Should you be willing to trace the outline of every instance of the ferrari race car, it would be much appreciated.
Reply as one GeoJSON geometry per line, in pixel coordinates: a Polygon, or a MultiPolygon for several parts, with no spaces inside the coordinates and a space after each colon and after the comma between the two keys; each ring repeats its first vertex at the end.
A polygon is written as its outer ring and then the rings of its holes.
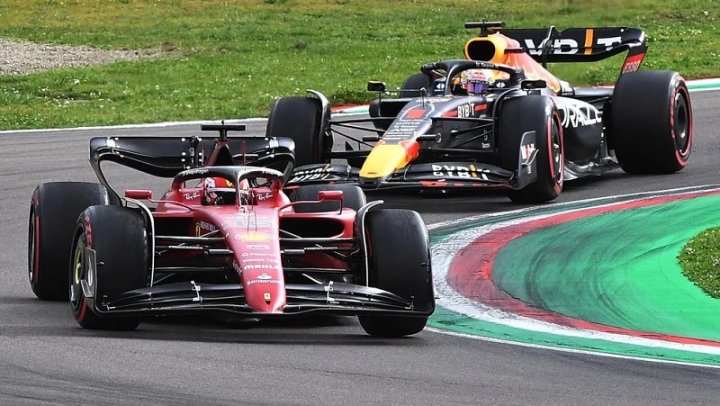
{"type": "Polygon", "coordinates": [[[513,202],[538,203],[553,200],[561,193],[564,181],[602,173],[620,167],[628,173],[671,173],[683,169],[688,162],[693,136],[691,101],[685,81],[678,73],[666,71],[638,71],[648,49],[644,33],[638,29],[621,27],[554,29],[504,29],[501,22],[466,23],[466,28],[478,28],[482,31],[464,46],[465,59],[444,60],[423,65],[420,73],[407,78],[397,98],[382,98],[388,92],[383,82],[369,82],[368,89],[378,91],[380,96],[369,105],[370,119],[332,119],[326,97],[311,89],[309,97],[288,97],[278,100],[271,111],[267,128],[267,136],[288,136],[296,142],[296,168],[288,185],[349,182],[367,189],[402,187],[443,189],[473,187],[505,188],[513,202]],[[557,78],[546,69],[546,63],[596,61],[628,51],[614,88],[575,87],[557,78]],[[332,149],[335,136],[346,137],[345,150],[332,149]]]}
{"type": "Polygon", "coordinates": [[[293,168],[293,140],[285,138],[228,137],[228,131],[245,130],[243,125],[205,125],[201,129],[220,132],[216,140],[193,137],[97,137],[90,140],[90,163],[101,183],[58,182],[41,184],[35,189],[30,207],[28,252],[30,284],[38,299],[69,299],[75,319],[82,327],[94,329],[135,329],[143,317],[179,314],[211,314],[268,318],[321,312],[342,315],[357,315],[364,330],[370,335],[390,337],[411,335],[421,331],[435,308],[427,230],[415,211],[376,208],[381,202],[366,203],[364,192],[355,185],[303,185],[286,194],[283,188],[293,168]],[[121,197],[109,185],[100,166],[107,160],[156,176],[173,178],[170,188],[160,199],[153,199],[151,190],[126,190],[121,197]]]}

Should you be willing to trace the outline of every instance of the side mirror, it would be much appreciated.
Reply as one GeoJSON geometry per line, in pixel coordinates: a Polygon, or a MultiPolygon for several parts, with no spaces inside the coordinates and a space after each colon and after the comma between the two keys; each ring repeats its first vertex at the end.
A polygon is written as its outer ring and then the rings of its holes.
{"type": "Polygon", "coordinates": [[[342,201],[343,199],[343,192],[339,190],[331,190],[329,191],[319,191],[318,194],[318,199],[321,201],[342,201]]]}
{"type": "Polygon", "coordinates": [[[523,80],[521,83],[521,89],[525,90],[529,90],[542,89],[547,87],[547,83],[543,80],[541,79],[537,79],[539,80],[523,80]]]}
{"type": "Polygon", "coordinates": [[[386,89],[386,85],[384,82],[376,81],[369,81],[367,85],[367,89],[368,91],[385,93],[386,89]]]}
{"type": "Polygon", "coordinates": [[[318,191],[318,199],[321,201],[338,201],[340,204],[339,213],[342,213],[343,209],[343,192],[339,190],[332,190],[328,191],[318,191]]]}
{"type": "Polygon", "coordinates": [[[125,190],[124,195],[127,199],[128,198],[139,200],[148,200],[152,199],[152,191],[150,190],[143,190],[127,189],[129,190],[125,190]]]}

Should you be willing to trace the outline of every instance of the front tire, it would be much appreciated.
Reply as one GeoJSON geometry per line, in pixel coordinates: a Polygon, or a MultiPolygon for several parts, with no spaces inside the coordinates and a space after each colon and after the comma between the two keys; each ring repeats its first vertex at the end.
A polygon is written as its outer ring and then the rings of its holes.
{"type": "Polygon", "coordinates": [[[266,137],[285,137],[293,139],[295,146],[294,154],[296,167],[312,164],[329,162],[328,154],[332,149],[332,136],[326,134],[322,120],[323,111],[320,100],[313,98],[298,96],[281,98],[272,106],[267,124],[266,137]]]}
{"type": "Polygon", "coordinates": [[[78,220],[72,248],[72,260],[69,273],[70,301],[73,314],[78,324],[86,329],[133,330],[139,323],[138,317],[102,317],[94,312],[83,292],[81,281],[85,280],[90,284],[96,284],[95,293],[95,301],[113,300],[127,291],[146,287],[148,283],[148,267],[149,259],[144,217],[140,213],[132,209],[114,206],[92,206],[85,210],[78,220]],[[96,267],[95,274],[91,274],[86,255],[86,247],[95,251],[96,267]]]}
{"type": "MultiPolygon", "coordinates": [[[[369,248],[369,285],[395,294],[413,303],[415,309],[419,311],[432,311],[434,307],[434,296],[427,230],[418,213],[410,210],[385,209],[368,212],[365,218],[365,225],[369,248]]],[[[358,317],[362,327],[370,336],[385,337],[398,337],[412,335],[423,330],[427,322],[428,316],[385,316],[363,315],[358,317]]]]}
{"type": "Polygon", "coordinates": [[[430,96],[432,91],[432,83],[430,77],[423,73],[419,73],[407,77],[403,84],[399,94],[399,98],[406,98],[419,97],[423,95],[421,89],[425,87],[425,96],[430,96]]]}
{"type": "Polygon", "coordinates": [[[29,281],[33,292],[40,300],[67,300],[68,295],[67,274],[67,265],[70,261],[73,232],[78,217],[83,210],[92,205],[110,205],[110,197],[106,188],[99,184],[75,182],[54,182],[41,184],[34,191],[31,202],[28,229],[28,269],[29,281]]]}
{"type": "Polygon", "coordinates": [[[677,72],[657,71],[644,71],[623,74],[616,84],[612,97],[610,129],[609,133],[611,145],[623,170],[629,173],[656,173],[660,174],[673,173],[681,170],[687,165],[693,141],[693,125],[691,104],[688,90],[684,80],[677,72]]]}
{"type": "Polygon", "coordinates": [[[500,165],[504,170],[517,171],[519,159],[521,138],[525,132],[535,131],[537,152],[536,161],[537,180],[522,189],[509,191],[508,196],[515,203],[543,203],[553,200],[558,197],[562,190],[564,181],[564,144],[562,126],[554,104],[551,98],[537,95],[520,96],[504,101],[501,108],[498,129],[499,133],[500,165]]]}

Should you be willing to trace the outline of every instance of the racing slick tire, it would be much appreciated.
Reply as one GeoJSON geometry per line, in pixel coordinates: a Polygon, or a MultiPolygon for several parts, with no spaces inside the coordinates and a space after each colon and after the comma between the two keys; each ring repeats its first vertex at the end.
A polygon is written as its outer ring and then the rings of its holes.
{"type": "Polygon", "coordinates": [[[661,71],[641,71],[623,74],[616,83],[612,98],[609,141],[623,170],[629,173],[651,173],[664,174],[677,172],[687,165],[693,141],[693,125],[691,103],[685,80],[677,72],[661,71]]]}
{"type": "Polygon", "coordinates": [[[521,139],[524,133],[530,131],[535,131],[537,152],[536,161],[537,180],[521,189],[508,191],[509,198],[516,203],[543,203],[555,199],[561,192],[563,187],[564,151],[563,133],[560,119],[553,101],[548,97],[537,95],[529,95],[512,98],[504,101],[499,114],[498,132],[500,163],[501,168],[511,171],[518,171],[521,139]]]}
{"type": "MultiPolygon", "coordinates": [[[[395,294],[413,303],[413,308],[420,311],[432,311],[434,307],[434,295],[427,230],[418,213],[411,210],[391,209],[369,211],[365,218],[365,230],[368,240],[369,285],[395,294]]],[[[412,335],[423,330],[427,322],[428,316],[399,316],[359,315],[359,321],[365,332],[372,336],[381,337],[398,337],[412,335]]]]}
{"type": "Polygon", "coordinates": [[[85,280],[90,285],[95,284],[95,300],[111,300],[128,291],[145,287],[148,283],[148,267],[149,259],[147,237],[144,216],[137,211],[129,208],[114,206],[91,206],[82,213],[77,221],[72,246],[72,260],[69,273],[70,295],[70,303],[75,319],[80,326],[87,329],[134,330],[139,324],[139,318],[124,316],[101,317],[93,311],[82,288],[81,281],[85,280]],[[95,251],[95,273],[93,274],[89,265],[86,247],[95,251]]]}
{"type": "Polygon", "coordinates": [[[271,109],[267,124],[266,137],[284,137],[291,138],[295,144],[294,154],[296,167],[310,164],[330,162],[327,156],[331,150],[333,141],[331,136],[325,133],[322,119],[323,113],[320,99],[300,96],[294,96],[278,99],[271,109]]]}
{"type": "Polygon", "coordinates": [[[399,94],[399,98],[406,98],[419,97],[422,95],[420,89],[425,88],[426,90],[426,95],[429,96],[432,90],[432,84],[430,79],[425,73],[413,74],[415,75],[408,76],[404,82],[399,94]]]}
{"type": "MultiPolygon", "coordinates": [[[[366,196],[361,188],[352,184],[334,184],[332,185],[304,185],[299,187],[291,192],[288,197],[292,202],[301,201],[317,201],[319,191],[343,191],[343,207],[347,207],[357,211],[366,204],[366,196]]],[[[328,201],[327,202],[308,204],[299,204],[294,207],[295,212],[302,213],[314,213],[338,210],[339,206],[337,202],[328,201]]]]}
{"type": "Polygon", "coordinates": [[[35,190],[32,197],[29,217],[28,248],[28,268],[30,285],[35,295],[42,300],[68,300],[68,281],[67,277],[73,233],[78,216],[89,206],[110,204],[111,199],[106,188],[101,184],[74,182],[53,182],[40,184],[35,190]]]}

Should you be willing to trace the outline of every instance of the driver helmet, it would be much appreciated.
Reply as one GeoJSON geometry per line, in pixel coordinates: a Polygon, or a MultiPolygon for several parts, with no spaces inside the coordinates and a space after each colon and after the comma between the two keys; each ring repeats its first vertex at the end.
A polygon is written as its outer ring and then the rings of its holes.
{"type": "Polygon", "coordinates": [[[208,177],[203,180],[202,185],[203,194],[202,197],[202,205],[220,205],[235,204],[236,190],[233,183],[226,179],[218,177],[208,177]]]}
{"type": "Polygon", "coordinates": [[[461,73],[461,87],[467,91],[467,94],[483,94],[494,82],[493,76],[491,71],[486,69],[469,69],[461,73]]]}

